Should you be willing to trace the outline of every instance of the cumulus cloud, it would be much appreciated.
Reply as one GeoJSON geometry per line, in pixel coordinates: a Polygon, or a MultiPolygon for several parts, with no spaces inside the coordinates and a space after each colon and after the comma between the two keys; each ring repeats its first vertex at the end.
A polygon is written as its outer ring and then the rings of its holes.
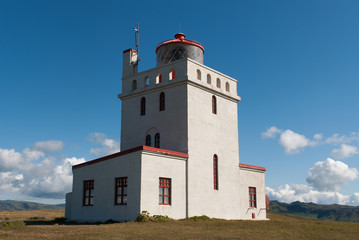
{"type": "Polygon", "coordinates": [[[348,165],[340,161],[336,161],[327,157],[326,161],[320,161],[315,163],[313,167],[308,170],[308,176],[306,181],[316,189],[320,191],[336,191],[347,184],[347,182],[355,180],[358,176],[358,170],[354,168],[349,168],[348,165]]]}
{"type": "Polygon", "coordinates": [[[331,155],[337,158],[341,159],[350,157],[359,153],[358,150],[359,149],[355,146],[345,144],[341,144],[341,147],[338,149],[334,149],[332,150],[331,155]]]}
{"type": "Polygon", "coordinates": [[[283,130],[276,128],[278,127],[273,126],[269,128],[268,127],[267,131],[262,133],[262,138],[273,138],[278,134],[283,132],[283,130]]]}
{"type": "Polygon", "coordinates": [[[279,143],[284,149],[286,153],[291,154],[297,153],[302,149],[310,145],[310,140],[308,139],[303,135],[296,133],[291,130],[287,129],[289,130],[286,130],[281,134],[279,139],[279,143]]]}
{"type": "Polygon", "coordinates": [[[89,138],[90,142],[94,143],[95,144],[102,145],[102,147],[96,148],[91,148],[90,153],[95,156],[101,156],[110,154],[121,151],[120,150],[120,144],[119,142],[112,139],[107,138],[107,137],[105,134],[101,133],[92,133],[89,138]]]}
{"type": "Polygon", "coordinates": [[[333,135],[325,140],[326,143],[336,145],[344,143],[359,142],[359,132],[352,132],[348,135],[341,135],[337,133],[333,134],[333,135]]]}
{"type": "Polygon", "coordinates": [[[296,201],[307,202],[311,202],[319,204],[330,204],[353,205],[359,205],[359,193],[354,193],[351,195],[345,195],[338,192],[330,191],[332,192],[321,192],[317,190],[310,186],[303,184],[294,184],[290,185],[286,184],[274,189],[275,188],[266,187],[266,193],[271,200],[277,200],[283,202],[290,203],[296,201]]]}
{"type": "Polygon", "coordinates": [[[60,151],[62,150],[64,145],[62,141],[54,140],[50,140],[48,141],[40,141],[35,143],[31,148],[33,150],[35,150],[41,152],[47,153],[60,151]]]}

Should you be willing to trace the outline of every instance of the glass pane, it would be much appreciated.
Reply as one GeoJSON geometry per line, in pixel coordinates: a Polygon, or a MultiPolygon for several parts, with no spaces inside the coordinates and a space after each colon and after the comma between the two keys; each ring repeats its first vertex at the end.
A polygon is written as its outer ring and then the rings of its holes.
{"type": "Polygon", "coordinates": [[[127,203],[127,196],[124,196],[123,199],[123,203],[127,203]]]}
{"type": "Polygon", "coordinates": [[[123,190],[123,194],[127,194],[127,187],[124,187],[123,190]]]}
{"type": "Polygon", "coordinates": [[[90,198],[90,205],[93,205],[93,198],[90,198]]]}
{"type": "Polygon", "coordinates": [[[117,196],[117,204],[120,204],[121,202],[121,196],[117,196]]]}
{"type": "Polygon", "coordinates": [[[169,195],[169,188],[165,188],[165,195],[169,195]]]}
{"type": "Polygon", "coordinates": [[[168,204],[169,204],[169,197],[166,196],[165,199],[165,203],[168,204]]]}
{"type": "Polygon", "coordinates": [[[159,196],[159,203],[163,203],[163,199],[162,196],[159,196]]]}
{"type": "Polygon", "coordinates": [[[159,194],[162,195],[163,195],[163,188],[160,187],[159,190],[159,194]]]}

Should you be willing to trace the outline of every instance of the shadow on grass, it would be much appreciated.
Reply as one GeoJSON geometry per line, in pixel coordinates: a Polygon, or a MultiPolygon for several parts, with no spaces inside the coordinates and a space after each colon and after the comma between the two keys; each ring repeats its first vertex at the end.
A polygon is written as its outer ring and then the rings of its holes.
{"type": "Polygon", "coordinates": [[[52,220],[42,220],[43,218],[34,217],[27,220],[23,221],[27,226],[36,225],[94,225],[107,224],[111,224],[118,223],[118,222],[111,219],[110,219],[105,222],[96,222],[92,223],[88,222],[83,222],[79,223],[75,221],[66,221],[66,219],[64,218],[56,218],[52,220]]]}

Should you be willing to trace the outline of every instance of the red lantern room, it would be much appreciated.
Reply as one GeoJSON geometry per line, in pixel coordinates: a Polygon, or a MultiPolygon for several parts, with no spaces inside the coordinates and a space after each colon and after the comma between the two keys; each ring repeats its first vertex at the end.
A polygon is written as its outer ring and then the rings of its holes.
{"type": "Polygon", "coordinates": [[[156,59],[157,67],[170,63],[177,60],[186,58],[190,58],[202,64],[203,64],[203,60],[204,48],[202,44],[196,41],[188,39],[185,39],[185,35],[182,33],[178,33],[175,35],[175,39],[167,40],[159,43],[156,49],[156,55],[157,55],[156,59]]]}

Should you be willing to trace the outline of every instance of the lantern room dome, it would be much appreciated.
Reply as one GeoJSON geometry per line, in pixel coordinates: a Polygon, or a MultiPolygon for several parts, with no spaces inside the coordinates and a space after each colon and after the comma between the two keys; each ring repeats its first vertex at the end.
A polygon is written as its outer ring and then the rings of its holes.
{"type": "Polygon", "coordinates": [[[177,60],[186,58],[190,58],[202,64],[203,64],[203,60],[204,48],[202,44],[196,41],[188,39],[185,39],[185,34],[181,33],[178,33],[175,35],[175,39],[167,40],[159,43],[156,49],[156,59],[157,67],[170,63],[177,60]]]}

